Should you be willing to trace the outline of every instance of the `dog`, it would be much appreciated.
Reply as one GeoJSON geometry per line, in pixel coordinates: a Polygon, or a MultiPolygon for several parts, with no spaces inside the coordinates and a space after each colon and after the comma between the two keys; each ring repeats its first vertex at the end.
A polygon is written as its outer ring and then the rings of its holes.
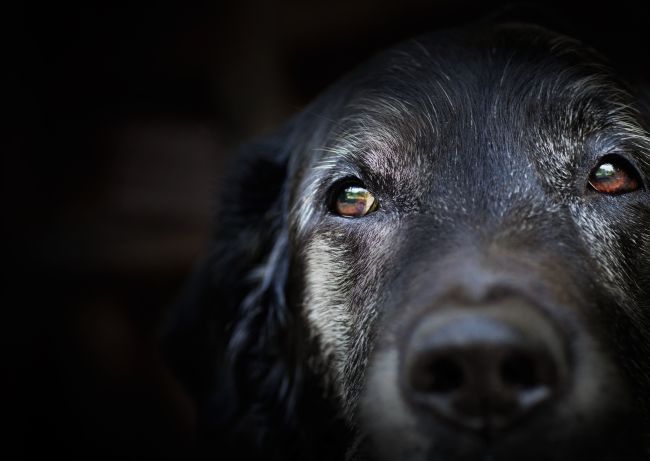
{"type": "Polygon", "coordinates": [[[201,451],[238,459],[463,461],[566,460],[650,460],[650,112],[637,89],[628,86],[597,53],[578,41],[534,25],[504,22],[432,33],[406,42],[375,57],[339,81],[276,134],[242,149],[222,194],[211,246],[174,311],[164,346],[171,367],[197,403],[201,451]]]}

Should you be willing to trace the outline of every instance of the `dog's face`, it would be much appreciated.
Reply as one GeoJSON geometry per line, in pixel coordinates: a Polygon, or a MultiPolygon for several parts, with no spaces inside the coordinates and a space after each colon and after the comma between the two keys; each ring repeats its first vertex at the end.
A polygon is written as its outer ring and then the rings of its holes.
{"type": "Polygon", "coordinates": [[[539,29],[504,25],[495,29],[426,37],[390,51],[350,78],[321,104],[308,129],[315,133],[290,153],[287,208],[294,304],[319,352],[309,365],[327,378],[348,420],[359,432],[359,445],[351,451],[386,460],[573,459],[642,459],[643,437],[649,435],[647,402],[650,397],[650,199],[650,141],[642,115],[629,105],[636,102],[599,63],[597,57],[577,44],[539,29]]]}
{"type": "Polygon", "coordinates": [[[594,53],[570,40],[531,26],[505,25],[429,35],[395,48],[355,71],[302,113],[278,136],[247,150],[223,195],[214,250],[191,285],[169,343],[171,362],[199,402],[204,431],[220,450],[250,448],[263,459],[332,459],[343,450],[350,459],[403,460],[507,460],[645,459],[650,445],[650,143],[647,107],[619,82],[594,53]],[[337,425],[336,415],[342,415],[341,451],[333,448],[328,427],[337,425]]]}

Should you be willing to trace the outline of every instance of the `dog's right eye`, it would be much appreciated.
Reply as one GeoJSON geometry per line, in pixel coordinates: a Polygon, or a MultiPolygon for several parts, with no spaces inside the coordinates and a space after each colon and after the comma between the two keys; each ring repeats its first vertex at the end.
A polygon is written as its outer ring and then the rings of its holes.
{"type": "Polygon", "coordinates": [[[360,218],[374,211],[378,208],[378,202],[370,192],[362,186],[357,184],[348,184],[338,189],[333,198],[333,202],[331,207],[333,212],[343,217],[354,218],[360,218]]]}

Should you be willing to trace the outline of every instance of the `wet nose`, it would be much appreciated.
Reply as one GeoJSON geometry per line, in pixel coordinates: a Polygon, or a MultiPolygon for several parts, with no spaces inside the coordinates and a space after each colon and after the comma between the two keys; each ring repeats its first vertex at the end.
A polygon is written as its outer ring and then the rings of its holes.
{"type": "Polygon", "coordinates": [[[551,403],[557,398],[567,378],[566,366],[561,336],[546,319],[539,315],[520,315],[514,317],[469,311],[446,314],[434,313],[425,318],[412,330],[404,354],[403,382],[407,398],[416,406],[446,421],[470,430],[490,432],[506,428],[518,420],[532,414],[535,409],[551,403]]]}

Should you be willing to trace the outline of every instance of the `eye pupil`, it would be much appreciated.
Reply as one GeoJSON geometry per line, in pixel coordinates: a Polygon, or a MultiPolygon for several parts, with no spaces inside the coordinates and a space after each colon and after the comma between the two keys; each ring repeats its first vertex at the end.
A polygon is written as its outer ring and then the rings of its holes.
{"type": "Polygon", "coordinates": [[[366,189],[360,186],[348,186],[341,190],[336,197],[336,200],[333,207],[334,211],[341,216],[348,217],[362,217],[376,209],[376,201],[373,195],[366,189]]]}

